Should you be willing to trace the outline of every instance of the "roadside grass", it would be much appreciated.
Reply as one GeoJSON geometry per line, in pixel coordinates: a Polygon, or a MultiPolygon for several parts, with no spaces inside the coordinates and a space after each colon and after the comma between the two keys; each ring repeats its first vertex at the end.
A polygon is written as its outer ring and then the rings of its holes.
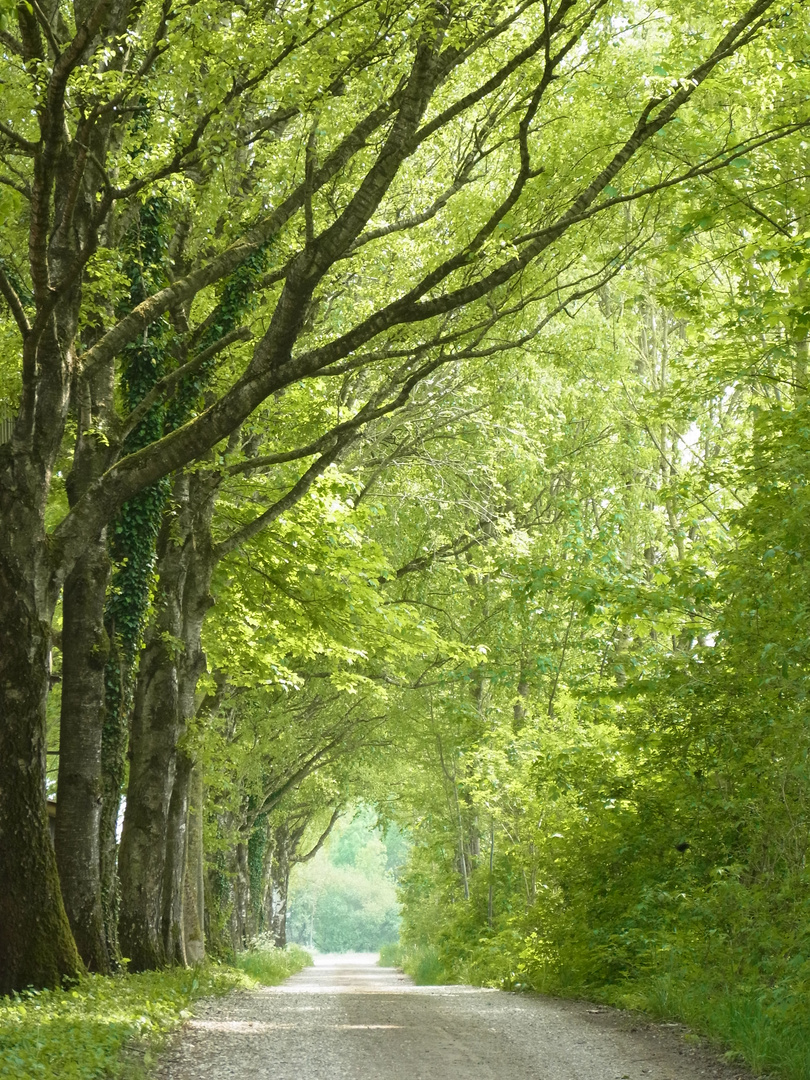
{"type": "Polygon", "coordinates": [[[655,1020],[676,1021],[687,1025],[696,1035],[708,1038],[727,1061],[746,1065],[754,1074],[787,1080],[810,1080],[810,959],[802,952],[767,965],[741,946],[738,950],[720,949],[699,959],[687,951],[664,953],[666,968],[612,981],[598,978],[599,971],[572,950],[562,964],[533,939],[504,934],[461,948],[455,940],[446,948],[436,948],[428,942],[390,945],[381,950],[380,964],[400,967],[420,985],[463,983],[593,1001],[646,1014],[655,1020]]]}
{"type": "Polygon", "coordinates": [[[805,987],[793,987],[793,992],[786,992],[784,987],[754,987],[741,983],[722,986],[701,981],[689,982],[665,975],[634,986],[632,990],[617,994],[614,988],[608,988],[602,998],[612,1004],[641,1010],[657,1019],[678,1020],[687,1024],[696,1032],[715,1040],[727,1049],[726,1060],[744,1062],[757,1074],[767,1074],[790,1080],[810,1080],[810,998],[805,987]]]}
{"type": "Polygon", "coordinates": [[[0,1077],[23,1080],[116,1080],[120,1077],[135,1077],[149,1066],[167,1034],[188,1015],[188,1006],[199,997],[222,993],[247,984],[242,973],[208,964],[200,968],[110,976],[87,975],[68,988],[45,991],[31,991],[0,999],[0,1077]]]}
{"type": "Polygon", "coordinates": [[[290,944],[284,949],[277,948],[263,938],[258,938],[249,950],[237,955],[234,962],[237,969],[256,981],[268,986],[277,985],[286,978],[313,964],[312,956],[299,945],[290,944]]]}
{"type": "Polygon", "coordinates": [[[189,1007],[198,999],[264,983],[273,986],[312,961],[304,950],[293,947],[287,951],[257,948],[239,956],[232,967],[209,962],[195,968],[110,976],[87,975],[65,989],[26,992],[0,999],[0,1079],[7,1080],[140,1080],[145,1077],[169,1034],[190,1015],[189,1007]]]}
{"type": "Polygon", "coordinates": [[[441,985],[460,982],[444,966],[436,949],[428,945],[404,946],[398,942],[381,946],[379,965],[398,967],[411,977],[417,985],[441,985]]]}
{"type": "Polygon", "coordinates": [[[378,966],[385,967],[402,967],[403,957],[403,946],[398,942],[390,942],[381,946],[379,955],[378,966]]]}

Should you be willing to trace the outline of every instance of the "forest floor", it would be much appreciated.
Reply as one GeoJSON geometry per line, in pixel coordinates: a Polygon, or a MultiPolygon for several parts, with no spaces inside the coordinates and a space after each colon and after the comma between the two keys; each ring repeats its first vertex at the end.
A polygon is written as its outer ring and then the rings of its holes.
{"type": "Polygon", "coordinates": [[[157,1071],[158,1080],[413,1080],[736,1080],[749,1080],[749,1073],[720,1059],[681,1025],[655,1024],[626,1012],[586,1003],[463,986],[419,987],[396,969],[377,967],[375,955],[319,956],[315,965],[276,987],[234,993],[198,1003],[194,1016],[173,1039],[157,1071]]]}

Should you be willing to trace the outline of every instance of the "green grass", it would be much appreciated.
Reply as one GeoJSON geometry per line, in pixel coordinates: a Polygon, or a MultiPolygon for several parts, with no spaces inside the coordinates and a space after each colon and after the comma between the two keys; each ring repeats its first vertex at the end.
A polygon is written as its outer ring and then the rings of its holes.
{"type": "Polygon", "coordinates": [[[187,1007],[199,997],[222,993],[248,982],[240,972],[208,965],[193,970],[181,969],[132,975],[82,977],[72,988],[35,992],[0,998],[0,1077],[18,1080],[112,1080],[143,1075],[167,1034],[188,1016],[187,1007]]]}
{"type": "Polygon", "coordinates": [[[636,985],[629,993],[604,995],[611,1003],[640,1009],[658,1019],[676,1019],[687,1023],[697,1032],[716,1040],[726,1051],[726,1059],[746,1062],[756,1074],[767,1074],[791,1080],[810,1080],[810,1000],[804,988],[790,995],[783,988],[755,987],[730,981],[724,987],[708,982],[681,980],[674,976],[660,976],[636,985]]]}
{"type": "Polygon", "coordinates": [[[265,985],[277,985],[287,978],[313,963],[312,958],[308,952],[298,945],[290,944],[284,949],[280,949],[259,939],[249,951],[236,955],[235,966],[251,978],[265,985]]]}
{"type": "Polygon", "coordinates": [[[403,962],[403,948],[399,942],[391,942],[381,945],[378,965],[382,967],[401,967],[403,962]]]}
{"type": "Polygon", "coordinates": [[[446,969],[442,963],[436,950],[428,945],[404,946],[399,943],[392,943],[381,946],[379,965],[398,967],[411,977],[417,985],[442,985],[458,982],[446,969]]]}
{"type": "Polygon", "coordinates": [[[225,993],[237,987],[249,988],[257,982],[273,986],[312,962],[308,954],[295,945],[286,950],[258,947],[237,956],[232,967],[209,963],[194,969],[177,969],[133,975],[85,976],[69,989],[35,992],[0,998],[0,1078],[18,1080],[139,1080],[147,1074],[168,1034],[190,1015],[188,1006],[201,997],[225,993]]]}

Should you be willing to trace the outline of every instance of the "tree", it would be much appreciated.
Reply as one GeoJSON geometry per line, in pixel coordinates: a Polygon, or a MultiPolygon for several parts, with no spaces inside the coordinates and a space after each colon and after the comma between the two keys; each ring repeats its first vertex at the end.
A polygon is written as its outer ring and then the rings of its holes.
{"type": "Polygon", "coordinates": [[[686,122],[684,138],[670,125],[716,69],[761,34],[778,34],[781,14],[771,0],[738,6],[728,26],[710,25],[714,40],[699,56],[677,18],[665,49],[673,72],[650,90],[643,65],[631,53],[620,71],[611,62],[615,9],[604,0],[499,6],[473,11],[426,5],[257,7],[226,10],[214,2],[192,9],[101,1],[44,11],[18,4],[1,38],[11,111],[1,130],[7,218],[0,288],[17,329],[19,368],[12,438],[0,450],[0,771],[0,821],[7,885],[0,908],[0,989],[52,983],[78,966],[63,912],[43,809],[43,727],[52,616],[61,588],[84,558],[101,565],[105,529],[129,499],[212,450],[269,397],[305,379],[379,371],[403,393],[445,362],[505,347],[496,329],[516,343],[534,334],[553,310],[615,273],[624,246],[641,243],[641,235],[606,245],[587,274],[576,273],[574,252],[596,217],[620,221],[612,210],[716,169],[805,123],[796,113],[730,142],[686,122]],[[124,434],[142,415],[122,409],[115,385],[125,351],[168,319],[173,367],[143,400],[173,403],[182,385],[211,355],[202,348],[211,288],[267,244],[273,252],[255,344],[221,363],[191,420],[130,453],[124,434]],[[170,279],[124,313],[118,244],[141,204],[158,193],[171,201],[170,279]],[[51,532],[44,525],[57,466],[73,450],[69,509],[51,532]],[[548,149],[543,132],[563,111],[571,114],[567,135],[548,149]],[[436,181],[426,200],[413,197],[414,180],[430,171],[436,181]],[[588,91],[576,79],[584,64],[595,76],[588,91]]]}

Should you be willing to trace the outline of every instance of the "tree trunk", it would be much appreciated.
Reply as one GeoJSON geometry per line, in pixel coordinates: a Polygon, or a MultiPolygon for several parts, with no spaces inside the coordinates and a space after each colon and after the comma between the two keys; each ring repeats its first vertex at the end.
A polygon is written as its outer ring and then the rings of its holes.
{"type": "MultiPolygon", "coordinates": [[[[200,488],[205,480],[180,475],[175,482],[174,499],[178,514],[167,514],[158,543],[158,611],[142,653],[135,697],[130,745],[130,773],[119,859],[121,890],[121,913],[119,927],[122,948],[136,971],[157,968],[167,962],[163,933],[163,915],[167,904],[182,903],[182,897],[164,898],[166,843],[170,803],[175,779],[178,742],[192,713],[197,682],[206,665],[200,642],[203,617],[210,604],[208,588],[215,563],[207,540],[213,503],[200,488]]],[[[182,884],[182,873],[169,879],[182,884]]]]}
{"type": "Polygon", "coordinates": [[[205,948],[203,928],[205,919],[204,900],[203,801],[204,797],[201,768],[197,765],[193,768],[190,785],[187,836],[187,850],[183,910],[185,949],[187,963],[194,964],[201,962],[205,956],[205,948]]]}
{"type": "Polygon", "coordinates": [[[174,781],[168,815],[164,872],[162,929],[164,952],[168,962],[183,966],[187,964],[184,930],[184,881],[187,863],[189,791],[193,766],[192,760],[185,751],[179,750],[177,755],[174,781]]]}
{"type": "Polygon", "coordinates": [[[265,929],[264,918],[267,890],[270,886],[271,876],[271,845],[269,835],[267,815],[261,813],[254,823],[248,842],[249,892],[248,919],[247,934],[250,941],[265,929]]]}
{"type": "MultiPolygon", "coordinates": [[[[230,947],[230,920],[233,904],[234,890],[231,870],[232,852],[220,849],[215,851],[210,861],[206,861],[205,872],[204,933],[208,950],[220,955],[226,954],[230,947]]],[[[216,829],[218,839],[230,835],[232,823],[232,814],[216,814],[216,829]]]]}
{"type": "Polygon", "coordinates": [[[133,714],[130,772],[123,829],[119,851],[121,901],[119,935],[122,952],[130,959],[131,969],[137,971],[160,968],[166,961],[162,932],[162,892],[168,815],[175,770],[175,747],[178,736],[177,671],[166,651],[166,643],[155,631],[142,654],[133,714]]]}
{"type": "Polygon", "coordinates": [[[63,600],[63,670],[55,847],[62,892],[68,918],[82,959],[91,971],[109,973],[110,967],[102,912],[99,841],[102,798],[101,787],[101,754],[105,704],[104,671],[110,645],[103,624],[108,562],[104,537],[91,546],[74,567],[65,584],[63,600]]]}
{"type": "Polygon", "coordinates": [[[102,799],[99,830],[100,885],[104,929],[108,954],[114,967],[119,965],[121,956],[118,937],[118,927],[120,902],[117,870],[118,828],[122,789],[125,775],[128,740],[128,686],[130,665],[124,651],[116,640],[113,628],[108,627],[110,651],[105,670],[105,706],[102,733],[101,781],[102,799]]]}
{"type": "Polygon", "coordinates": [[[50,624],[37,609],[36,595],[0,549],[0,876],[0,996],[30,986],[39,988],[57,986],[64,977],[75,977],[82,971],[82,964],[72,936],[62,901],[54,851],[48,829],[45,794],[45,705],[49,680],[48,664],[50,624]]]}
{"type": "Polygon", "coordinates": [[[249,901],[249,876],[247,843],[239,842],[232,851],[233,867],[232,887],[233,891],[233,902],[229,921],[231,945],[234,952],[239,952],[245,949],[248,943],[247,924],[249,901]]]}
{"type": "MultiPolygon", "coordinates": [[[[106,529],[83,550],[67,577],[63,588],[62,681],[59,764],[55,832],[56,857],[65,907],[80,954],[90,970],[107,974],[111,968],[104,926],[101,892],[99,836],[102,805],[102,734],[105,716],[105,669],[111,645],[103,622],[109,571],[106,529]]],[[[99,433],[108,429],[114,401],[113,372],[111,366],[73,384],[71,396],[78,429],[71,470],[66,485],[69,503],[72,508],[109,466],[110,444],[99,433]]]]}
{"type": "Polygon", "coordinates": [[[289,882],[291,867],[290,862],[289,839],[286,828],[282,826],[275,834],[273,847],[272,892],[272,920],[269,928],[276,946],[283,949],[286,945],[286,925],[289,882]]]}

